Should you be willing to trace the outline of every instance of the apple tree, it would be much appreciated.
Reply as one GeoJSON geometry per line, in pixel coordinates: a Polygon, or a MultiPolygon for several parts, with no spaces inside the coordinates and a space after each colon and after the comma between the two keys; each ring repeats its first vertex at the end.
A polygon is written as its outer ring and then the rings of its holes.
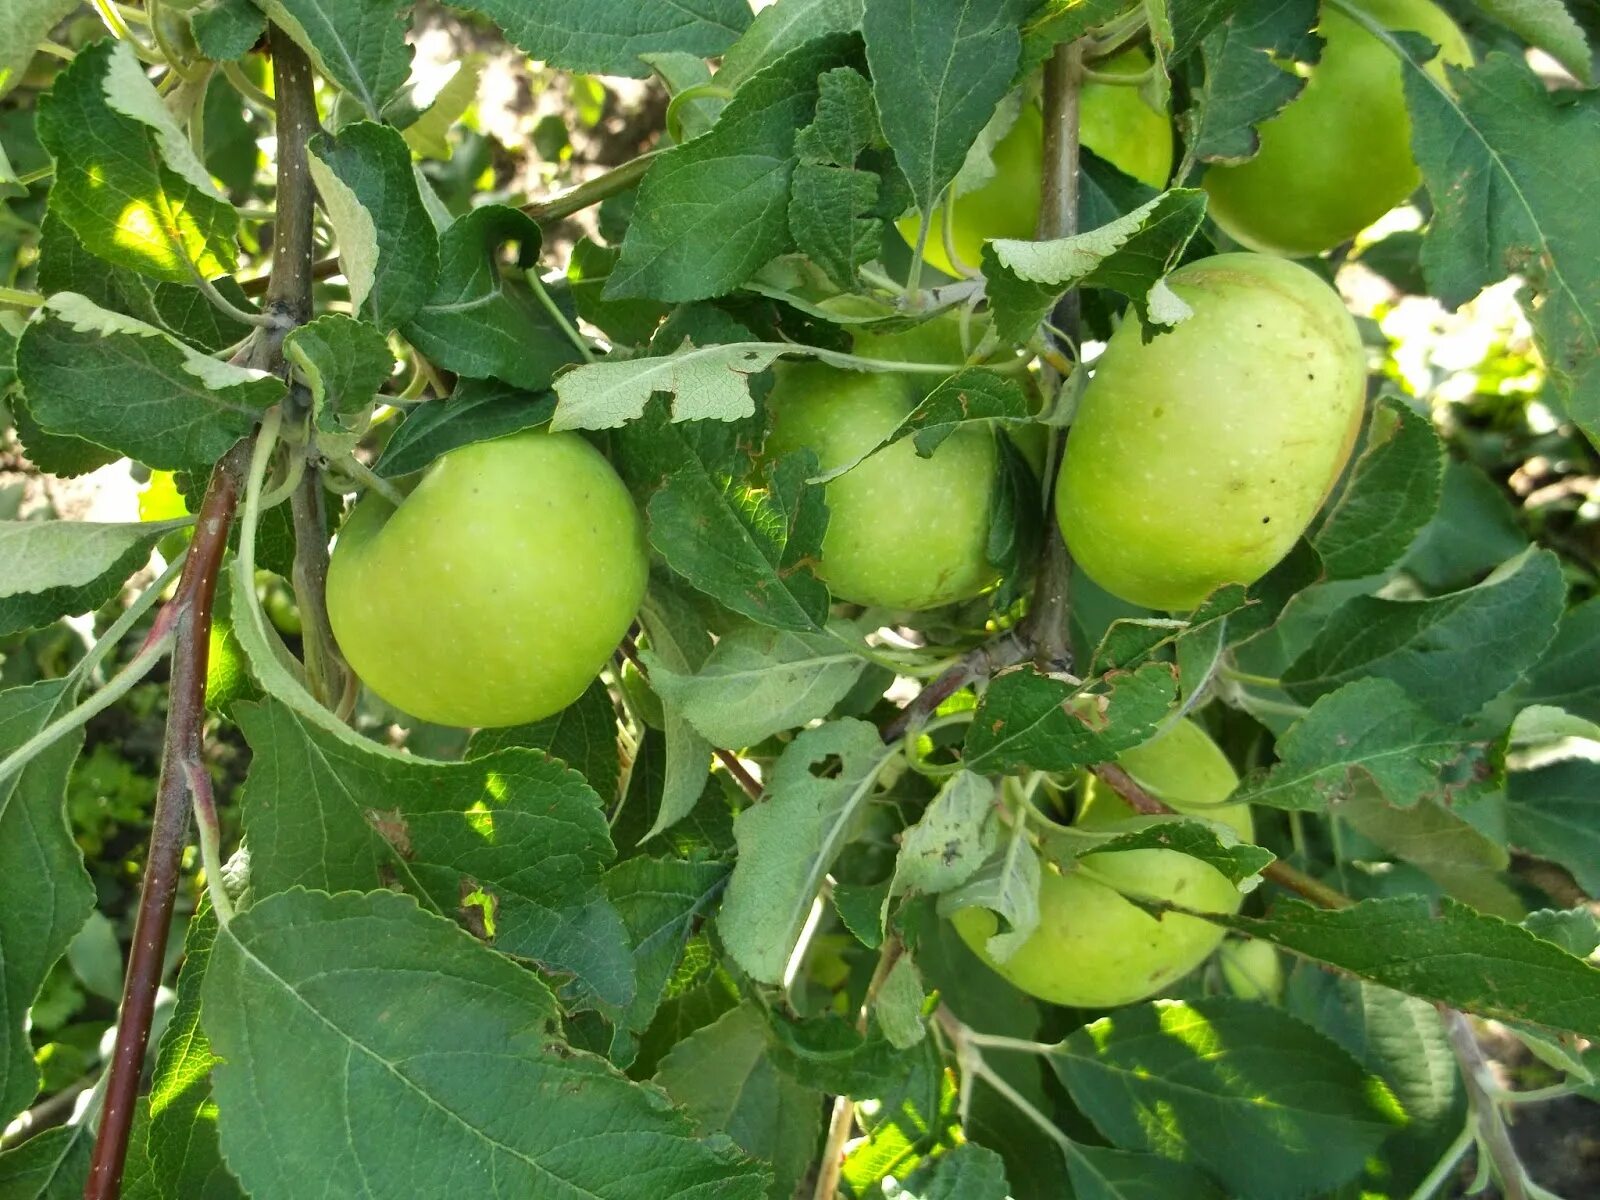
{"type": "Polygon", "coordinates": [[[1586,0],[451,0],[0,0],[0,1119],[0,1198],[803,1200],[1182,1200],[1555,1195],[1513,1117],[1523,1105],[1600,1100],[1600,224],[1600,121],[1586,0]],[[27,500],[115,479],[137,491],[118,518],[27,500]],[[1484,1057],[1485,1022],[1534,1064],[1510,1081],[1484,1057]],[[125,763],[144,719],[162,723],[147,788],[125,763]],[[603,166],[573,147],[611,121],[603,166]],[[491,120],[490,91],[523,98],[491,120]]]}

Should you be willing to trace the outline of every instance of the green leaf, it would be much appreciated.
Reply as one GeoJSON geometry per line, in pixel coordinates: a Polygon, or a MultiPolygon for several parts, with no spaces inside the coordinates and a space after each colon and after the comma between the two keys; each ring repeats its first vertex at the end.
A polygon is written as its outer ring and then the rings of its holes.
{"type": "Polygon", "coordinates": [[[1223,1200],[1223,1194],[1208,1177],[1194,1167],[1152,1154],[1137,1153],[1075,1143],[1067,1151],[1067,1172],[1077,1200],[1223,1200]]]}
{"type": "Polygon", "coordinates": [[[1135,817],[1117,824],[1113,829],[1135,826],[1131,832],[1121,833],[1108,840],[1088,843],[1078,852],[1078,856],[1150,849],[1171,850],[1200,860],[1236,884],[1258,875],[1276,857],[1263,847],[1239,842],[1236,832],[1226,825],[1194,819],[1175,820],[1163,817],[1135,817]]]}
{"type": "Polygon", "coordinates": [[[465,445],[531,429],[547,422],[555,408],[555,396],[550,392],[529,393],[496,381],[461,379],[449,397],[424,403],[411,411],[386,444],[375,468],[377,475],[392,479],[420,471],[445,453],[465,445]]]}
{"type": "Polygon", "coordinates": [[[1339,1043],[1370,1071],[1386,1080],[1409,1119],[1407,1125],[1388,1141],[1380,1158],[1368,1167],[1370,1179],[1376,1166],[1387,1190],[1403,1193],[1420,1183],[1461,1129],[1466,1117],[1465,1091],[1460,1070],[1436,1005],[1376,985],[1311,968],[1301,968],[1291,975],[1285,1003],[1290,1013],[1308,1021],[1339,1043]]]}
{"type": "Polygon", "coordinates": [[[1003,1159],[993,1151],[972,1143],[964,1143],[947,1152],[925,1160],[903,1182],[899,1196],[904,1200],[1008,1200],[1009,1194],[1003,1159]]]}
{"type": "Polygon", "coordinates": [[[75,293],[60,293],[47,300],[43,318],[30,325],[19,348],[19,375],[28,395],[31,415],[47,432],[69,435],[111,448],[158,470],[206,470],[255,425],[266,408],[282,399],[284,383],[266,372],[235,366],[203,355],[152,326],[100,308],[75,293]]]}
{"type": "Polygon", "coordinates": [[[640,186],[636,210],[604,294],[609,299],[647,296],[658,300],[687,301],[725,294],[792,245],[786,217],[797,131],[810,122],[817,98],[817,77],[844,57],[848,43],[838,38],[824,38],[793,51],[743,82],[711,132],[665,152],[654,162],[640,186]]]}
{"type": "Polygon", "coordinates": [[[1027,767],[1037,770],[1062,771],[1115,758],[1117,754],[1150,739],[1171,710],[1176,696],[1176,674],[1169,664],[1150,661],[1132,672],[1106,676],[1111,688],[1104,710],[1078,688],[1022,668],[997,677],[986,691],[965,741],[965,764],[968,769],[987,774],[1027,767]]]}
{"type": "Polygon", "coordinates": [[[573,977],[565,989],[572,1005],[624,1007],[633,999],[632,964],[621,919],[604,899],[600,878],[614,856],[600,800],[578,775],[536,751],[507,749],[460,764],[365,752],[307,723],[275,700],[235,710],[254,755],[243,796],[244,821],[251,845],[251,886],[256,895],[268,895],[301,885],[336,890],[400,882],[437,912],[469,920],[501,951],[573,977]]]}
{"type": "Polygon", "coordinates": [[[1366,446],[1340,496],[1312,540],[1330,579],[1357,579],[1383,572],[1402,558],[1439,507],[1445,458],[1444,446],[1429,420],[1397,398],[1387,396],[1373,415],[1366,446]]]}
{"type": "Polygon", "coordinates": [[[317,70],[357,100],[368,117],[375,120],[410,75],[412,52],[406,38],[409,6],[400,0],[259,0],[268,17],[281,28],[308,54],[317,70]]]}
{"type": "Polygon", "coordinates": [[[675,573],[731,610],[766,626],[800,632],[818,632],[825,626],[830,598],[813,571],[827,523],[823,488],[807,483],[817,467],[814,453],[805,450],[769,465],[759,481],[745,481],[746,461],[734,443],[735,429],[718,422],[668,423],[662,406],[656,405],[643,420],[626,425],[621,439],[630,479],[650,479],[656,488],[646,506],[649,541],[675,573]]]}
{"type": "Polygon", "coordinates": [[[1199,160],[1237,163],[1254,157],[1261,143],[1255,127],[1278,113],[1304,89],[1306,76],[1295,68],[1315,64],[1320,58],[1323,39],[1313,32],[1319,17],[1316,0],[1244,0],[1201,42],[1206,81],[1184,119],[1189,135],[1189,153],[1199,160]]]}
{"type": "Polygon", "coordinates": [[[1514,271],[1529,284],[1524,301],[1542,357],[1573,419],[1594,440],[1600,440],[1600,256],[1594,252],[1595,229],[1587,214],[1591,198],[1600,188],[1600,100],[1587,93],[1548,94],[1543,81],[1519,58],[1496,51],[1471,71],[1449,70],[1454,94],[1407,57],[1403,69],[1414,151],[1435,208],[1424,243],[1423,266],[1433,294],[1448,306],[1459,304],[1514,271]]]}
{"type": "Polygon", "coordinates": [[[446,229],[439,240],[440,268],[434,294],[404,327],[405,337],[436,364],[458,374],[478,378],[491,377],[533,392],[548,388],[558,368],[579,358],[572,341],[528,285],[501,269],[497,259],[504,244],[518,243],[518,269],[535,269],[541,241],[540,226],[524,213],[501,205],[484,205],[459,218],[446,229]]]}
{"type": "Polygon", "coordinates": [[[836,1095],[875,1097],[894,1087],[902,1075],[907,1059],[875,1031],[864,1034],[832,1012],[809,1019],[793,1019],[768,1009],[771,1052],[783,1071],[805,1085],[836,1095]]]}
{"type": "MultiPolygon", "coordinates": [[[[150,301],[159,323],[185,341],[209,353],[224,357],[221,352],[236,346],[252,331],[250,326],[222,312],[195,287],[161,281],[150,292],[150,301]]],[[[240,285],[229,276],[216,281],[216,290],[243,312],[253,312],[255,307],[240,285]]],[[[119,309],[118,305],[97,301],[101,307],[119,309]]],[[[97,261],[98,270],[104,271],[104,264],[97,261]]]]}
{"type": "Polygon", "coordinates": [[[1452,807],[1431,798],[1403,810],[1391,807],[1364,790],[1342,803],[1336,811],[1349,827],[1390,856],[1417,867],[1449,894],[1482,912],[1517,920],[1526,909],[1522,901],[1501,881],[1509,862],[1509,854],[1498,836],[1479,828],[1484,814],[1459,801],[1452,807]]]}
{"type": "Polygon", "coordinates": [[[311,1190],[340,1195],[514,1194],[562,1200],[682,1200],[711,1195],[739,1200],[764,1198],[769,1176],[722,1138],[701,1139],[658,1091],[631,1083],[591,1056],[550,1043],[557,1010],[549,992],[534,976],[482,947],[449,923],[418,910],[412,899],[389,893],[329,896],[297,890],[263,899],[237,916],[217,942],[204,986],[205,1028],[223,1062],[214,1072],[224,1154],[249,1194],[261,1200],[299,1200],[311,1190]],[[398,1154],[394,1130],[409,1131],[398,1154]]]}
{"type": "Polygon", "coordinates": [[[708,914],[713,901],[721,895],[729,871],[725,864],[638,856],[619,863],[604,878],[605,892],[623,919],[633,951],[636,982],[635,995],[621,1023],[628,1029],[641,1033],[650,1026],[668,990],[689,941],[708,914]]]}
{"type": "Polygon", "coordinates": [[[647,299],[611,301],[603,299],[602,293],[620,258],[620,249],[603,246],[584,236],[573,247],[567,275],[568,293],[579,316],[607,334],[613,346],[635,346],[648,343],[654,331],[669,311],[669,306],[647,299]]]}
{"type": "Polygon", "coordinates": [[[1445,467],[1439,511],[1418,537],[1401,565],[1433,592],[1449,591],[1469,585],[1493,567],[1526,549],[1530,540],[1520,525],[1518,514],[1502,490],[1477,466],[1451,458],[1445,467]]]}
{"type": "Polygon", "coordinates": [[[484,66],[489,59],[485,53],[468,54],[458,63],[456,71],[435,93],[427,108],[402,131],[407,144],[419,157],[447,161],[452,157],[452,144],[449,138],[450,131],[476,103],[484,66]]]}
{"type": "Polygon", "coordinates": [[[56,78],[53,88],[38,100],[37,130],[57,167],[49,205],[93,253],[111,263],[154,278],[188,283],[197,271],[206,278],[233,273],[238,217],[207,174],[126,43],[112,39],[89,44],[56,78]]]}
{"type": "Polygon", "coordinates": [[[667,356],[606,360],[575,368],[554,381],[559,403],[551,424],[552,430],[617,428],[642,416],[652,395],[665,392],[673,397],[672,420],[737,420],[754,414],[755,403],[750,391],[750,378],[766,371],[785,349],[778,344],[740,343],[696,348],[687,340],[667,356]]]}
{"type": "Polygon", "coordinates": [[[1600,676],[1593,667],[1600,658],[1600,598],[1593,598],[1571,609],[1562,617],[1555,638],[1530,672],[1523,688],[1518,690],[1518,700],[1524,703],[1556,706],[1585,719],[1600,722],[1600,676]]]}
{"type": "Polygon", "coordinates": [[[520,747],[540,750],[580,773],[596,794],[608,802],[616,795],[620,774],[616,707],[604,683],[596,678],[573,704],[541,721],[525,725],[477,730],[469,740],[466,758],[480,758],[508,748],[520,747]]]}
{"type": "Polygon", "coordinates": [[[1234,1193],[1262,1200],[1294,1197],[1335,1187],[1358,1174],[1364,1161],[1405,1118],[1391,1092],[1332,1041],[1277,1009],[1261,1004],[1216,998],[1183,1003],[1158,1002],[1120,1010],[1076,1032],[1054,1049],[1049,1061],[1077,1105],[1116,1146],[1202,1166],[1234,1193]]]}
{"type": "Polygon", "coordinates": [[[779,982],[812,903],[847,838],[851,823],[873,790],[879,772],[890,755],[872,724],[847,718],[804,731],[787,746],[770,772],[765,799],[740,813],[734,822],[739,855],[718,920],[718,929],[731,956],[753,977],[768,984],[779,982]]]}
{"type": "Polygon", "coordinates": [[[758,13],[747,29],[725,52],[716,79],[720,86],[736,87],[756,72],[809,41],[831,34],[851,33],[859,29],[866,0],[777,0],[758,13]]]}
{"type": "Polygon", "coordinates": [[[801,163],[794,168],[787,217],[797,248],[841,287],[852,287],[861,267],[879,256],[883,233],[883,222],[870,215],[879,198],[879,180],[874,174],[849,167],[801,163]]]}
{"type": "Polygon", "coordinates": [[[901,895],[914,892],[937,894],[964,884],[994,852],[998,838],[997,792],[993,781],[969,771],[960,771],[946,782],[916,822],[901,834],[890,894],[901,895]]]}
{"type": "Polygon", "coordinates": [[[955,372],[936,386],[877,444],[833,468],[814,477],[813,482],[824,482],[845,474],[874,454],[908,436],[912,436],[914,449],[919,457],[929,458],[945,440],[968,423],[981,421],[998,424],[1023,424],[1030,420],[1032,401],[1017,381],[992,370],[981,368],[967,368],[955,372]]]}
{"type": "Polygon", "coordinates": [[[776,1200],[789,1200],[810,1165],[821,1126],[822,1095],[779,1072],[768,1053],[767,1022],[760,1008],[749,1001],[698,1030],[676,1045],[661,1063],[653,1081],[707,1133],[725,1132],[746,1154],[771,1164],[774,1177],[769,1196],[776,1200]]]}
{"type": "Polygon", "coordinates": [[[916,1045],[927,1037],[927,1025],[924,1011],[927,1005],[928,995],[911,955],[907,952],[896,959],[871,1004],[871,1013],[891,1045],[902,1050],[916,1045]]]}
{"type": "Polygon", "coordinates": [[[217,934],[215,914],[206,906],[190,921],[185,940],[183,966],[178,978],[177,1001],[161,1041],[149,1097],[148,1150],[161,1196],[169,1200],[203,1197],[207,1200],[228,1200],[245,1195],[222,1161],[218,1141],[216,1105],[211,1095],[210,1072],[217,1061],[201,1023],[201,991],[217,934]]]}
{"type": "Polygon", "coordinates": [[[1586,906],[1563,910],[1542,909],[1529,914],[1521,923],[1536,935],[1553,942],[1569,952],[1580,957],[1589,957],[1600,945],[1600,918],[1586,906]]]}
{"type": "Polygon", "coordinates": [[[1144,325],[1173,326],[1191,314],[1188,305],[1165,284],[1164,275],[1175,266],[1205,217],[1205,194],[1197,189],[1173,189],[1107,224],[1070,237],[1044,241],[1001,239],[988,243],[983,253],[983,265],[996,313],[996,330],[1004,340],[1026,342],[1063,293],[1075,286],[1107,288],[1127,296],[1144,325]]]}
{"type": "MultiPolygon", "coordinates": [[[[0,1154],[0,1195],[9,1200],[80,1200],[88,1175],[92,1145],[88,1122],[46,1129],[13,1149],[0,1154]]],[[[123,1195],[130,1200],[136,1200],[132,1189],[124,1187],[123,1195]]]]}
{"type": "Polygon", "coordinates": [[[75,292],[85,296],[100,307],[133,316],[154,323],[162,321],[149,281],[127,267],[113,265],[89,251],[79,237],[60,215],[47,210],[39,229],[37,289],[48,296],[60,292],[75,292]]]}
{"type": "Polygon", "coordinates": [[[409,149],[396,129],[367,122],[359,122],[342,128],[337,134],[319,133],[309,143],[309,169],[337,236],[341,272],[347,277],[353,306],[385,333],[409,322],[433,293],[440,273],[440,240],[419,192],[409,149]]]}
{"type": "Polygon", "coordinates": [[[395,361],[385,336],[376,326],[340,313],[328,313],[291,331],[283,341],[284,352],[310,390],[317,427],[327,432],[361,431],[378,392],[394,369],[395,361]]]}
{"type": "Polygon", "coordinates": [[[875,109],[871,83],[854,67],[839,67],[826,72],[818,79],[818,99],[813,122],[798,133],[794,147],[803,163],[850,167],[868,147],[885,145],[880,122],[875,109]]]}
{"type": "Polygon", "coordinates": [[[1360,678],[1322,696],[1276,743],[1277,764],[1246,779],[1234,797],[1239,801],[1290,810],[1323,812],[1371,787],[1390,804],[1404,809],[1427,799],[1447,803],[1470,796],[1479,786],[1484,749],[1457,726],[1438,721],[1412,701],[1398,685],[1381,677],[1360,678]]]}
{"type": "Polygon", "coordinates": [[[1510,843],[1565,866],[1589,895],[1600,895],[1600,809],[1595,800],[1600,791],[1600,763],[1574,759],[1529,771],[1512,772],[1508,779],[1506,798],[1506,835],[1510,843]]]}
{"type": "Polygon", "coordinates": [[[998,916],[997,932],[988,937],[985,950],[994,961],[1003,962],[1018,950],[1034,933],[1040,922],[1039,897],[1042,870],[1039,858],[1020,823],[1013,825],[1006,843],[959,888],[946,892],[939,899],[938,912],[941,917],[949,917],[963,908],[985,908],[998,916]]]}
{"type": "Polygon", "coordinates": [[[1474,0],[1476,6],[1507,27],[1532,46],[1547,52],[1578,80],[1586,84],[1593,83],[1591,53],[1584,29],[1560,0],[1474,0]]]}
{"type": "Polygon", "coordinates": [[[34,55],[36,46],[47,37],[53,27],[77,7],[77,0],[0,0],[0,97],[18,84],[34,55]]]}
{"type": "MultiPolygon", "coordinates": [[[[46,749],[19,772],[0,779],[0,963],[0,992],[6,1016],[0,1035],[6,1044],[0,1062],[0,1120],[8,1121],[30,1103],[39,1089],[39,1074],[27,1026],[27,1013],[48,973],[94,908],[94,891],[63,811],[68,772],[82,745],[82,734],[73,732],[46,749]]],[[[51,681],[0,692],[0,760],[41,731],[55,715],[64,685],[51,681]]]]}
{"type": "Polygon", "coordinates": [[[1336,610],[1310,645],[1282,675],[1284,689],[1300,703],[1309,703],[1351,681],[1372,675],[1394,681],[1435,718],[1453,720],[1470,714],[1513,684],[1551,642],[1562,610],[1566,586],[1558,558],[1549,551],[1529,551],[1503,564],[1478,586],[1428,600],[1406,601],[1361,595],[1336,610]]]}
{"type": "Polygon", "coordinates": [[[927,213],[960,169],[968,151],[1012,84],[1022,44],[1018,25],[1034,6],[1034,0],[1001,0],[977,5],[965,0],[868,0],[861,25],[883,132],[910,187],[916,207],[927,213]]]}
{"type": "MultiPolygon", "coordinates": [[[[663,705],[665,752],[660,801],[654,820],[641,840],[647,840],[676,824],[690,813],[706,790],[706,775],[713,748],[674,705],[663,705]]],[[[653,650],[654,661],[685,676],[699,669],[710,652],[710,639],[701,615],[670,587],[652,583],[640,613],[640,622],[653,650]]]]}
{"type": "Polygon", "coordinates": [[[204,56],[214,61],[234,61],[240,59],[258,43],[266,31],[266,15],[250,0],[207,0],[189,17],[198,48],[204,56]]]}
{"type": "Polygon", "coordinates": [[[634,0],[586,0],[580,7],[563,0],[463,0],[457,7],[482,14],[499,25],[507,37],[530,57],[562,70],[643,78],[650,72],[639,56],[646,52],[685,51],[705,58],[721,53],[751,22],[751,12],[745,0],[694,0],[669,4],[641,4],[634,0]]]}
{"type": "Polygon", "coordinates": [[[868,663],[851,649],[846,639],[854,640],[854,631],[847,628],[821,634],[777,630],[753,624],[739,624],[721,635],[710,656],[691,675],[678,672],[647,650],[644,655],[652,685],[667,705],[676,709],[710,744],[733,749],[752,745],[775,733],[801,726],[828,714],[858,680],[868,663]]]}
{"type": "Polygon", "coordinates": [[[128,577],[148,560],[151,547],[164,535],[191,522],[185,519],[161,522],[120,524],[73,521],[0,521],[0,635],[46,625],[60,616],[93,611],[117,594],[128,577]]]}
{"type": "Polygon", "coordinates": [[[30,462],[42,471],[65,479],[87,474],[116,461],[122,455],[82,439],[49,433],[42,429],[34,419],[21,392],[13,391],[6,402],[11,411],[16,436],[21,443],[30,462]]]}
{"type": "Polygon", "coordinates": [[[1408,994],[1497,1020],[1518,1021],[1592,1038],[1600,1028],[1600,970],[1518,926],[1444,897],[1436,913],[1424,897],[1412,895],[1368,900],[1340,910],[1321,910],[1292,900],[1277,904],[1267,918],[1198,914],[1205,919],[1257,937],[1265,937],[1302,956],[1408,994]]]}
{"type": "Polygon", "coordinates": [[[1123,12],[1129,7],[1128,0],[1040,0],[1022,27],[1022,60],[1019,75],[1025,75],[1042,64],[1058,44],[1072,41],[1123,12]]]}

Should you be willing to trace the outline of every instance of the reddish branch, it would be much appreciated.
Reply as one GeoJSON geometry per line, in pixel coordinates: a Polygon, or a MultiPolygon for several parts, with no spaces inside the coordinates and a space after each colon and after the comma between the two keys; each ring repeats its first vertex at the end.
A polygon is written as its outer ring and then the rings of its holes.
{"type": "MultiPolygon", "coordinates": [[[[84,1200],[117,1200],[120,1188],[186,842],[191,802],[214,823],[215,816],[202,757],[205,687],[212,606],[229,530],[248,473],[254,436],[241,440],[216,464],[199,512],[194,538],[174,597],[157,619],[155,636],[174,634],[165,743],[150,843],[104,1102],[84,1200]]],[[[286,332],[310,318],[315,191],[309,176],[306,146],[318,127],[312,69],[303,51],[274,27],[269,31],[277,106],[277,187],[273,265],[264,308],[279,321],[258,333],[240,357],[252,367],[277,372],[283,369],[282,342],[286,332]]]]}
{"type": "Polygon", "coordinates": [[[253,437],[238,443],[215,467],[198,515],[193,541],[173,599],[159,615],[152,636],[174,633],[169,705],[158,792],[152,820],[150,843],[101,1117],[84,1194],[86,1200],[114,1200],[119,1194],[130,1129],[133,1121],[188,830],[191,774],[205,772],[201,757],[207,659],[213,601],[229,531],[248,467],[253,437]]]}

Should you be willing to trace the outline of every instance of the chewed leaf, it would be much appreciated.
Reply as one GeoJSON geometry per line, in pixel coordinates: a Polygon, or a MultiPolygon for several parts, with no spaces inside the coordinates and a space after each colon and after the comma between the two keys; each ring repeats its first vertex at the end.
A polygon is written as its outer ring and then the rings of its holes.
{"type": "Polygon", "coordinates": [[[641,417],[652,393],[663,392],[673,395],[672,416],[674,421],[708,419],[728,421],[750,416],[756,408],[748,386],[751,377],[770,367],[785,348],[777,344],[741,343],[696,348],[687,341],[677,351],[665,357],[604,361],[576,368],[557,378],[554,387],[560,400],[550,426],[553,430],[614,428],[641,417]]]}

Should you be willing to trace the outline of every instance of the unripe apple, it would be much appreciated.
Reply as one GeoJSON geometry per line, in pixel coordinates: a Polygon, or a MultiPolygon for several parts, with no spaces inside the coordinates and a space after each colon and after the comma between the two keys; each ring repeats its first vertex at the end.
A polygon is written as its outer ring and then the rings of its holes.
{"type": "Polygon", "coordinates": [[[1218,961],[1223,979],[1232,994],[1238,998],[1275,1003],[1281,998],[1284,984],[1284,974],[1280,956],[1272,943],[1253,939],[1229,939],[1218,951],[1218,961]]]}
{"type": "MultiPolygon", "coordinates": [[[[1233,913],[1242,899],[1235,885],[1210,865],[1176,851],[1153,849],[1085,855],[1063,870],[1046,865],[1040,882],[1040,926],[1004,962],[995,962],[986,945],[999,926],[995,914],[984,908],[959,909],[951,918],[963,940],[994,970],[1025,992],[1053,1003],[1107,1009],[1157,994],[1200,964],[1222,941],[1223,929],[1199,918],[1171,912],[1155,918],[1121,893],[1170,902],[1200,912],[1233,913]]],[[[1238,780],[1222,752],[1198,726],[1186,721],[1117,760],[1138,782],[1173,809],[1227,824],[1248,840],[1253,830],[1247,805],[1222,805],[1238,780]]],[[[1089,781],[1076,825],[1102,829],[1132,811],[1097,781],[1089,781]]]]}
{"type": "MultiPolygon", "coordinates": [[[[829,517],[818,572],[836,598],[859,604],[920,611],[974,596],[995,582],[996,572],[987,559],[992,492],[998,467],[992,431],[971,425],[952,434],[926,459],[917,456],[911,438],[905,438],[869,457],[825,486],[829,517]]],[[[850,371],[812,362],[779,362],[769,401],[772,422],[765,453],[774,458],[804,446],[814,450],[824,471],[840,467],[872,449],[904,420],[920,394],[911,376],[850,371]]]]}
{"type": "Polygon", "coordinates": [[[646,586],[648,561],[639,514],[623,483],[600,452],[576,434],[529,432],[461,447],[436,460],[399,507],[372,493],[357,504],[340,531],[328,572],[327,601],[333,632],[349,664],[370,688],[393,706],[429,721],[456,726],[500,726],[536,721],[573,703],[608,660],[635,616],[646,586]]]}
{"type": "MultiPolygon", "coordinates": [[[[1259,127],[1260,149],[1255,157],[1238,165],[1213,165],[1203,177],[1211,215],[1226,232],[1250,248],[1293,256],[1315,256],[1346,241],[1406,199],[1421,182],[1414,158],[1399,56],[1343,11],[1324,5],[1318,30],[1327,42],[1300,95],[1259,127]]],[[[1446,63],[1465,67],[1473,62],[1471,49],[1457,24],[1431,0],[1355,0],[1359,7],[1388,29],[1420,33],[1440,46],[1440,53],[1424,68],[1442,83],[1447,82],[1446,63]]]]}
{"type": "Polygon", "coordinates": [[[1076,562],[1101,588],[1130,603],[1155,609],[1188,610],[1223,583],[1253,583],[1288,553],[1336,482],[1359,431],[1365,396],[1365,356],[1355,324],[1336,292],[1304,266],[1271,256],[1240,252],[1199,260],[1171,274],[1168,284],[1194,311],[1188,319],[1145,343],[1139,321],[1130,314],[1098,360],[1068,436],[1056,494],[1057,519],[1076,562]]]}

